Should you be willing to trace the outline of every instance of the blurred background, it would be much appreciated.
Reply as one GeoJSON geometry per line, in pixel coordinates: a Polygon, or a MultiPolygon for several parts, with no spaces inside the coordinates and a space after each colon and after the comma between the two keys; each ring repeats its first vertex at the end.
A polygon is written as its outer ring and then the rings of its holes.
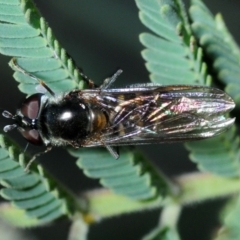
{"type": "MultiPolygon", "coordinates": [[[[123,1],[119,0],[112,1],[108,0],[99,1],[93,0],[62,0],[54,1],[34,0],[37,6],[47,21],[61,44],[76,62],[77,66],[83,69],[85,74],[99,84],[107,77],[112,75],[119,68],[123,69],[123,73],[114,85],[118,87],[123,87],[127,84],[149,82],[148,74],[140,54],[143,47],[139,42],[138,37],[140,33],[148,31],[140,22],[138,18],[138,11],[134,0],[123,1]]],[[[124,239],[135,240],[146,234],[157,224],[159,217],[159,210],[118,217],[106,220],[99,224],[93,225],[90,229],[89,240],[104,239],[110,239],[120,240],[124,239]]],[[[183,240],[209,240],[212,230],[218,227],[217,213],[224,200],[219,200],[186,207],[183,211],[179,225],[180,233],[183,240]]],[[[88,189],[99,187],[98,181],[87,179],[75,165],[75,159],[69,156],[64,149],[57,148],[38,159],[53,175],[76,193],[88,189]]],[[[182,144],[165,144],[161,145],[141,147],[142,151],[166,174],[170,177],[196,170],[195,165],[188,160],[188,154],[182,144]]],[[[13,71],[6,65],[11,58],[0,55],[1,76],[0,87],[0,109],[5,109],[14,113],[18,105],[25,96],[18,91],[17,83],[12,78],[13,71]]],[[[209,0],[205,3],[215,15],[218,11],[222,13],[230,31],[238,43],[240,40],[240,23],[239,19],[240,1],[232,0],[228,1],[222,0],[209,0]]],[[[53,239],[66,240],[70,223],[66,220],[59,220],[49,226],[25,231],[34,235],[39,239],[49,240],[53,239]]],[[[8,134],[24,148],[27,144],[15,130],[8,134]]],[[[0,128],[7,124],[7,120],[0,116],[0,128]]],[[[36,147],[28,147],[29,152],[40,152],[36,147]]],[[[189,1],[184,1],[188,7],[189,1]]]]}

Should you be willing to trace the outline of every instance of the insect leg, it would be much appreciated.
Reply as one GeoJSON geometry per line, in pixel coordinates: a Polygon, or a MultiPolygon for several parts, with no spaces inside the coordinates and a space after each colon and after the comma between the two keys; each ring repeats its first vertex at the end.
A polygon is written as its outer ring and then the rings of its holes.
{"type": "Polygon", "coordinates": [[[103,83],[100,87],[101,90],[108,89],[113,82],[115,82],[115,81],[118,77],[123,71],[120,69],[115,72],[117,73],[114,73],[112,77],[105,79],[103,83]]]}
{"type": "Polygon", "coordinates": [[[25,75],[35,80],[36,81],[43,87],[53,96],[55,96],[55,94],[47,85],[44,81],[38,78],[32,74],[28,72],[21,67],[17,64],[17,60],[16,58],[12,58],[11,62],[10,63],[12,68],[16,71],[20,72],[25,75]]]}
{"type": "Polygon", "coordinates": [[[46,150],[42,152],[35,154],[30,160],[27,164],[24,170],[26,172],[28,172],[31,165],[36,159],[38,157],[43,154],[47,153],[48,152],[52,149],[52,146],[48,146],[46,150]]]}
{"type": "Polygon", "coordinates": [[[93,80],[92,80],[87,76],[83,73],[83,71],[79,69],[79,73],[83,80],[84,81],[85,81],[88,86],[88,88],[92,89],[97,88],[98,88],[98,85],[95,84],[93,80]]]}
{"type": "Polygon", "coordinates": [[[87,75],[85,75],[81,69],[78,69],[79,71],[80,76],[82,77],[83,81],[85,81],[88,86],[88,88],[92,89],[96,88],[105,89],[109,88],[109,87],[116,79],[122,72],[122,71],[120,68],[112,77],[105,79],[103,83],[100,87],[94,83],[94,81],[90,79],[87,75]]]}
{"type": "Polygon", "coordinates": [[[118,148],[116,152],[115,149],[111,146],[107,145],[103,140],[102,142],[103,144],[112,156],[117,160],[119,157],[118,148]]]}

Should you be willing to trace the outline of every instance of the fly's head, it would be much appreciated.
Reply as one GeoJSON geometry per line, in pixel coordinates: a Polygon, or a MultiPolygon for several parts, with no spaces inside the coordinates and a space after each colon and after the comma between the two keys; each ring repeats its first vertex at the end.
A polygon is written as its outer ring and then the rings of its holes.
{"type": "Polygon", "coordinates": [[[7,132],[15,128],[17,128],[24,138],[30,143],[36,145],[43,145],[43,141],[41,136],[39,127],[38,122],[38,118],[46,105],[48,101],[48,97],[46,95],[39,93],[37,93],[32,95],[25,99],[18,110],[17,110],[15,115],[14,115],[7,111],[4,111],[3,114],[4,117],[9,118],[13,120],[13,124],[9,125],[6,125],[3,130],[7,132]]]}

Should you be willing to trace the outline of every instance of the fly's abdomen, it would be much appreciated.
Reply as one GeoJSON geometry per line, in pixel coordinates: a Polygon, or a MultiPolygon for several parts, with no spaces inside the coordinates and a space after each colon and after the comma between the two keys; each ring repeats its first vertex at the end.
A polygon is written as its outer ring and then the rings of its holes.
{"type": "Polygon", "coordinates": [[[93,133],[99,133],[104,129],[105,129],[108,124],[108,114],[100,109],[92,109],[89,111],[90,119],[90,132],[93,133]]]}

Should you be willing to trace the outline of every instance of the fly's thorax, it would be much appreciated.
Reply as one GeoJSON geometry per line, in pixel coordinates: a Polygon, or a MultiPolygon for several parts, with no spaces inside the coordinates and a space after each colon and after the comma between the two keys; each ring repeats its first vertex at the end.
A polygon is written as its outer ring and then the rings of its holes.
{"type": "Polygon", "coordinates": [[[108,120],[107,114],[103,112],[100,108],[96,107],[96,105],[88,102],[81,98],[71,96],[70,98],[68,94],[68,96],[63,98],[59,101],[50,101],[47,106],[43,110],[39,119],[39,127],[42,139],[47,146],[48,144],[55,145],[66,145],[70,144],[76,147],[81,147],[84,142],[88,138],[92,135],[98,135],[107,124],[108,120]]]}
{"type": "Polygon", "coordinates": [[[69,99],[63,99],[58,102],[51,102],[46,106],[41,115],[39,119],[39,126],[43,140],[44,140],[45,144],[49,142],[50,144],[55,145],[65,145],[71,142],[80,142],[85,139],[88,135],[91,127],[90,120],[89,110],[88,106],[79,100],[77,101],[69,99]]]}

